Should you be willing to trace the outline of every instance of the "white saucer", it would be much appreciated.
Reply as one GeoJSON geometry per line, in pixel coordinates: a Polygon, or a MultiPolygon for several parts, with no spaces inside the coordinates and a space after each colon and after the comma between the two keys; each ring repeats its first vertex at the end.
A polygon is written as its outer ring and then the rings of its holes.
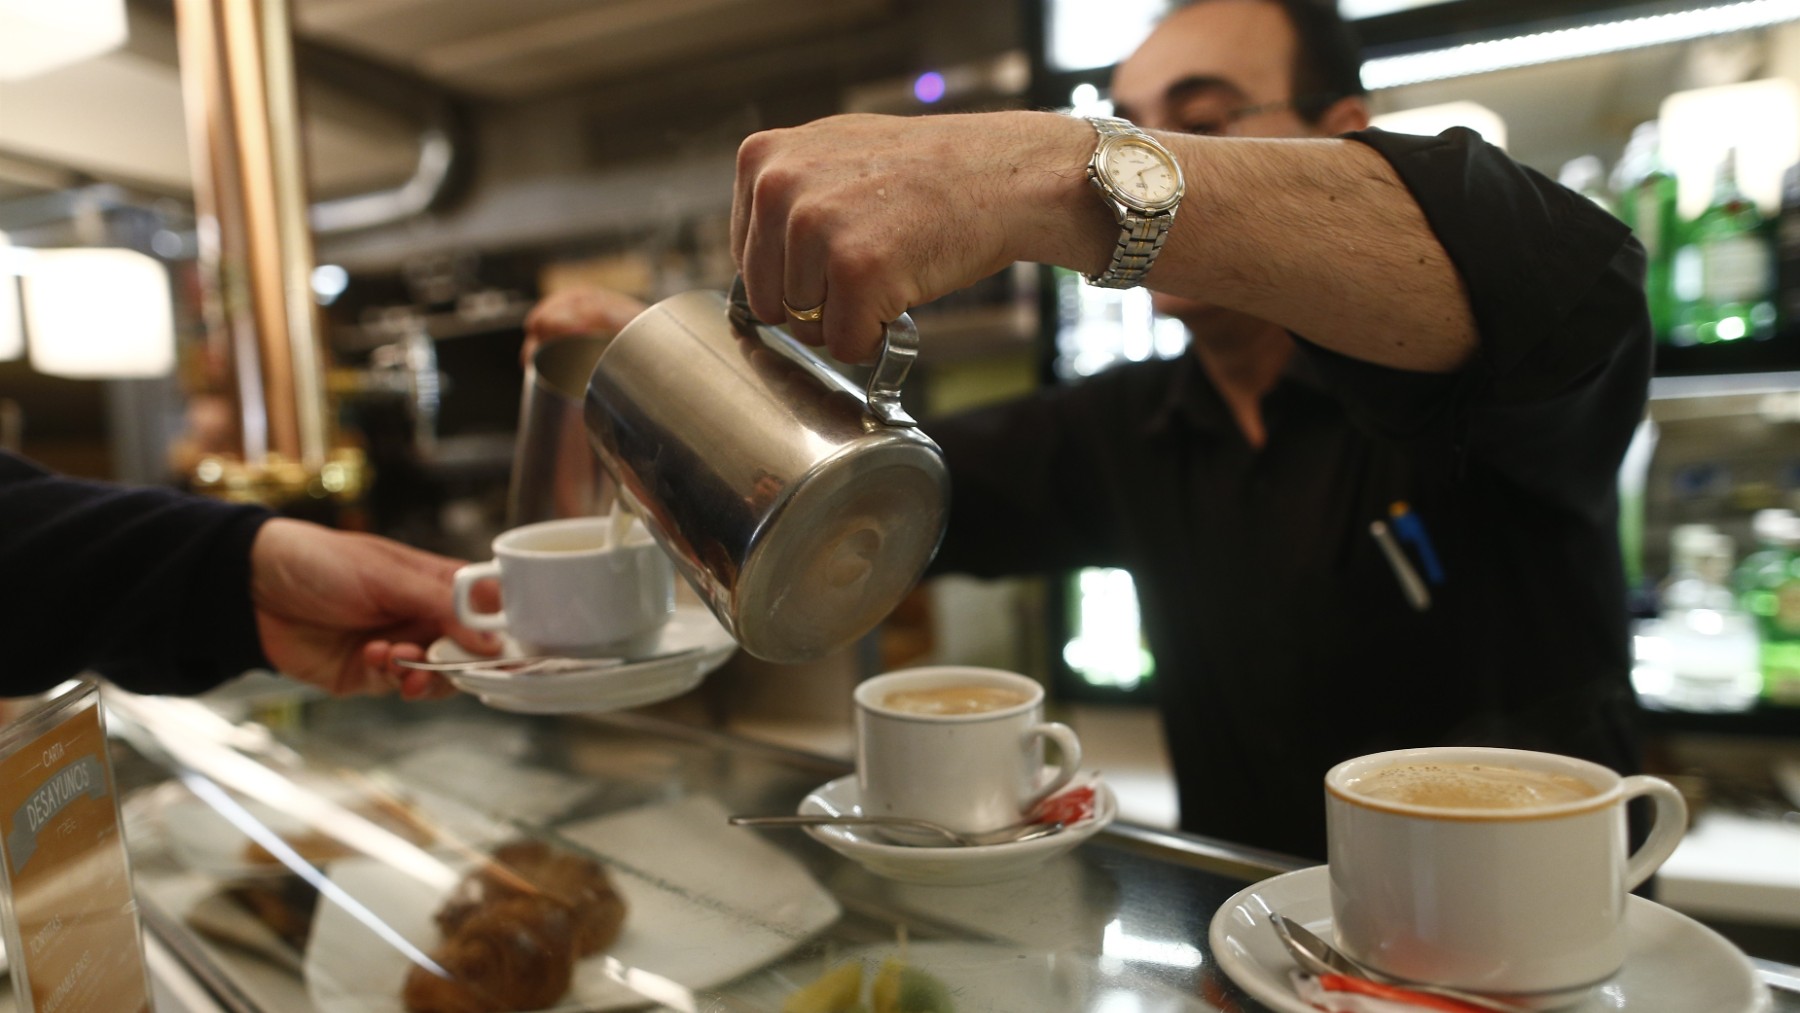
{"type": "MultiPolygon", "coordinates": [[[[629,664],[597,663],[591,668],[577,668],[536,675],[475,670],[445,673],[452,684],[497,709],[526,713],[551,713],[618,710],[652,703],[689,691],[733,654],[738,645],[704,606],[680,604],[648,653],[661,655],[678,654],[629,664]]],[[[442,637],[429,646],[426,659],[435,663],[483,660],[449,639],[442,637]]],[[[506,636],[499,660],[524,655],[518,644],[506,636]]]]}
{"type": "MultiPolygon", "coordinates": [[[[1723,937],[1684,915],[1640,897],[1630,896],[1626,907],[1627,959],[1619,974],[1572,1006],[1563,1007],[1564,1013],[1596,1013],[1627,1008],[1636,1013],[1768,1013],[1773,1001],[1748,959],[1723,937]]],[[[1268,916],[1275,911],[1296,920],[1328,941],[1332,935],[1329,870],[1321,865],[1281,875],[1250,886],[1225,902],[1213,917],[1209,933],[1210,946],[1221,969],[1255,999],[1282,1013],[1316,1013],[1295,995],[1288,976],[1295,965],[1276,936],[1268,916]]]]}
{"type": "MultiPolygon", "coordinates": [[[[1069,851],[1112,822],[1118,810],[1114,794],[1104,781],[1095,779],[1095,814],[1050,836],[1029,841],[983,846],[955,847],[913,846],[887,843],[865,826],[825,826],[805,828],[814,838],[877,875],[895,880],[932,885],[969,885],[993,882],[1020,876],[1051,859],[1069,851]]],[[[846,775],[821,786],[803,799],[797,810],[802,815],[861,815],[860,792],[855,775],[846,775]]]]}

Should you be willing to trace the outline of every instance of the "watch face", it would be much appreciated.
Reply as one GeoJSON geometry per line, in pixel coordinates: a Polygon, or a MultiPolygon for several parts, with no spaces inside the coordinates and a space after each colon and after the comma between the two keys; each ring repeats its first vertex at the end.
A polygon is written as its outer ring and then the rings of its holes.
{"type": "Polygon", "coordinates": [[[1103,168],[1109,180],[1116,189],[1130,198],[1147,206],[1163,205],[1172,200],[1177,193],[1178,181],[1174,168],[1159,151],[1147,145],[1132,141],[1125,141],[1111,146],[1104,159],[1103,168]]]}

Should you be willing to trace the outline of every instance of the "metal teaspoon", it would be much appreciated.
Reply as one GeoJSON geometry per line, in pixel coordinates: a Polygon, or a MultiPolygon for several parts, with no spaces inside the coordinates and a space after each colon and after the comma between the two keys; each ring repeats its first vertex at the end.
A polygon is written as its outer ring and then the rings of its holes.
{"type": "Polygon", "coordinates": [[[1499,1013],[1534,1013],[1525,1007],[1453,988],[1403,980],[1366,967],[1330,945],[1300,924],[1277,913],[1271,913],[1271,921],[1284,946],[1300,965],[1310,973],[1344,975],[1395,986],[1411,991],[1440,996],[1499,1013]]]}

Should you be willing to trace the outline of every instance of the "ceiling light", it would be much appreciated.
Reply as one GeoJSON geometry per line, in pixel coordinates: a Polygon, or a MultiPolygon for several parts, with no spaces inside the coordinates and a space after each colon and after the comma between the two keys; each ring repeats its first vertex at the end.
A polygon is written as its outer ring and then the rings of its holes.
{"type": "Polygon", "coordinates": [[[126,249],[64,249],[36,251],[23,278],[23,298],[31,364],[39,373],[81,379],[159,377],[172,372],[175,361],[172,301],[168,273],[159,260],[126,249]]]}
{"type": "Polygon", "coordinates": [[[1366,61],[1362,71],[1364,85],[1372,91],[1690,40],[1704,37],[1756,29],[1800,19],[1800,0],[1747,0],[1735,3],[1518,36],[1366,61]]]}
{"type": "Polygon", "coordinates": [[[125,0],[0,0],[0,80],[15,80],[39,74],[110,51],[123,44],[128,36],[125,0]]]}
{"type": "Polygon", "coordinates": [[[929,71],[922,74],[915,80],[913,88],[915,97],[922,103],[929,104],[935,103],[942,99],[946,92],[946,83],[943,75],[934,71],[929,71]]]}

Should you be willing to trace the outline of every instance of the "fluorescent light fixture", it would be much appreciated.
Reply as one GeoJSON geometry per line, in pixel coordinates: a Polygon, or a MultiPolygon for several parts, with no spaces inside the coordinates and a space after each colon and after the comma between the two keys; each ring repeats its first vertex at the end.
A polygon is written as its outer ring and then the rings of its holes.
{"type": "Polygon", "coordinates": [[[12,247],[5,232],[0,232],[0,361],[10,361],[18,358],[24,353],[24,338],[17,280],[12,270],[8,268],[8,253],[12,247]]]}
{"type": "Polygon", "coordinates": [[[32,76],[111,51],[124,43],[128,36],[125,0],[0,0],[0,80],[16,80],[32,76]]]}
{"type": "Polygon", "coordinates": [[[1165,11],[1166,0],[1051,0],[1047,16],[1047,61],[1052,68],[1065,72],[1111,66],[1130,54],[1147,36],[1165,11]]]}
{"type": "Polygon", "coordinates": [[[129,249],[93,249],[38,250],[30,261],[22,285],[32,367],[43,374],[83,379],[156,377],[170,374],[175,364],[173,314],[169,278],[160,261],[129,249]]]}
{"type": "Polygon", "coordinates": [[[1365,61],[1362,72],[1363,82],[1371,91],[1634,49],[1756,29],[1800,19],[1800,0],[1746,0],[1740,2],[1467,44],[1442,49],[1365,61]]]}
{"type": "Polygon", "coordinates": [[[1434,136],[1449,128],[1460,126],[1474,130],[1490,143],[1504,150],[1507,140],[1507,130],[1504,120],[1494,111],[1475,102],[1457,101],[1386,113],[1372,118],[1372,125],[1394,132],[1430,136],[1434,136]]]}
{"type": "Polygon", "coordinates": [[[1800,89],[1784,77],[1672,93],[1662,101],[1658,118],[1661,159],[1679,181],[1679,209],[1683,219],[1695,219],[1710,203],[1717,171],[1729,150],[1735,149],[1739,188],[1768,214],[1780,207],[1782,172],[1800,160],[1800,89]]]}
{"type": "Polygon", "coordinates": [[[1339,0],[1338,6],[1341,15],[1347,20],[1355,20],[1391,14],[1435,5],[1446,0],[1339,0]]]}

